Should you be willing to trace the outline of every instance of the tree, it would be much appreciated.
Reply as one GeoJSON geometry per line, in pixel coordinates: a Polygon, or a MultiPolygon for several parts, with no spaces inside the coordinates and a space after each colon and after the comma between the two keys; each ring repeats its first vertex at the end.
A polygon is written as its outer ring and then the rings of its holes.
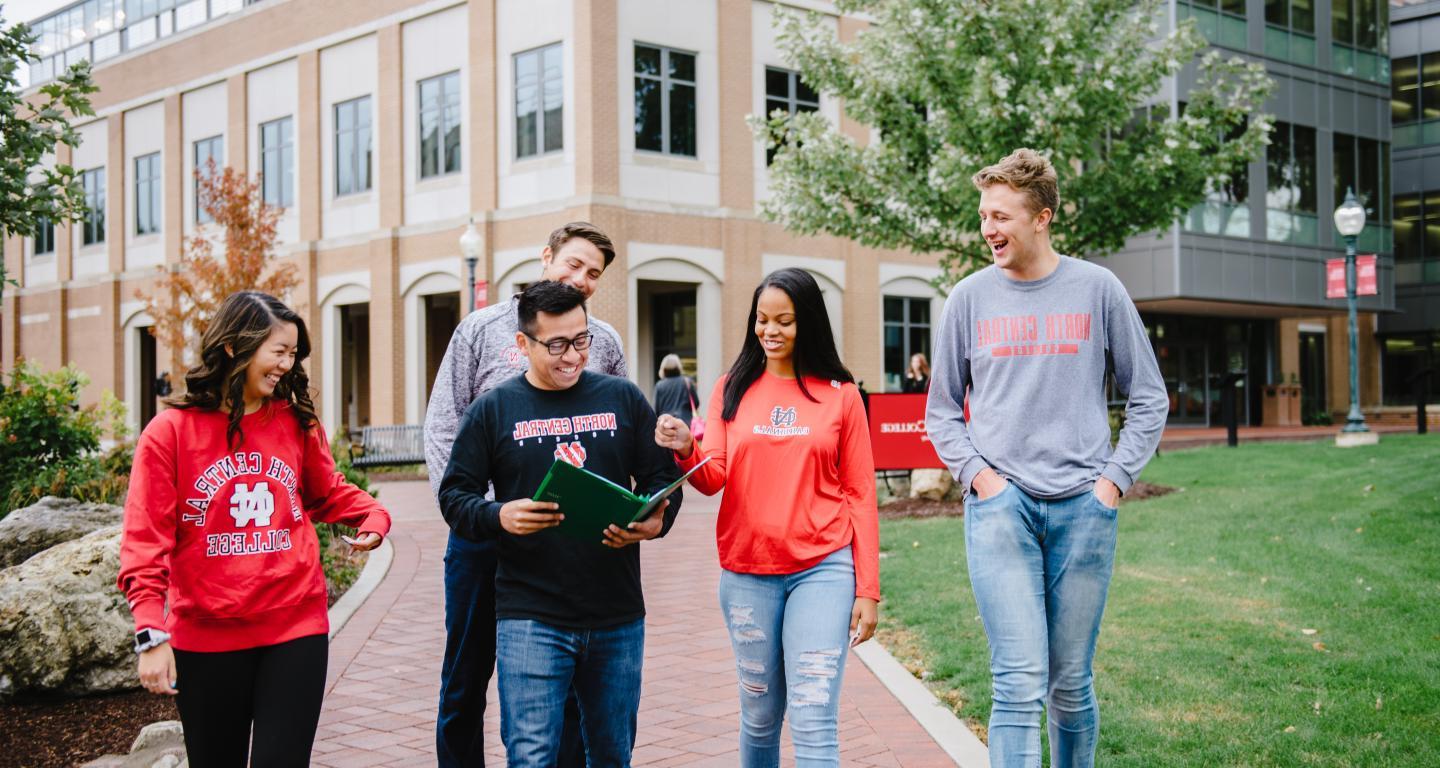
{"type": "Polygon", "coordinates": [[[204,170],[195,171],[199,206],[212,220],[184,242],[182,258],[175,271],[164,271],[152,294],[137,289],[135,296],[145,303],[145,310],[155,321],[151,331],[162,346],[182,352],[182,360],[189,363],[199,351],[199,343],[221,303],[229,295],[240,290],[257,290],[282,297],[301,282],[294,264],[273,262],[272,253],[277,237],[277,223],[284,210],[264,202],[260,183],[229,167],[217,171],[213,158],[204,170]],[[215,255],[215,233],[223,236],[223,256],[215,255]]]}
{"type": "Polygon", "coordinates": [[[1258,154],[1267,140],[1272,117],[1257,113],[1273,85],[1262,66],[1208,52],[1198,62],[1183,114],[1171,115],[1163,103],[1154,116],[1146,109],[1165,81],[1193,62],[1206,44],[1189,20],[1162,37],[1155,22],[1166,6],[1162,0],[1092,0],[1051,4],[1026,0],[836,0],[842,14],[868,14],[875,22],[852,41],[841,43],[816,14],[778,13],[780,47],[810,87],[840,99],[846,116],[870,128],[878,139],[862,147],[817,112],[750,119],[758,139],[779,150],[770,171],[772,193],[761,214],[801,234],[825,233],[852,238],[865,245],[940,254],[947,286],[990,260],[979,234],[978,195],[969,178],[979,169],[1026,145],[1048,156],[1060,177],[1061,205],[1051,231],[1058,251],[1088,258],[1115,252],[1132,235],[1165,228],[1258,154]]]}
{"type": "MultiPolygon", "coordinates": [[[[40,60],[31,48],[38,38],[24,23],[7,28],[0,16],[0,237],[34,237],[44,220],[57,225],[81,220],[87,211],[75,169],[66,163],[43,168],[44,159],[54,156],[57,146],[79,147],[82,138],[70,125],[71,118],[94,115],[88,96],[97,90],[91,79],[89,62],[76,63],[57,79],[44,85],[27,100],[17,79],[21,67],[40,60]]],[[[17,285],[7,275],[4,260],[0,257],[0,305],[6,285],[17,285]]]]}

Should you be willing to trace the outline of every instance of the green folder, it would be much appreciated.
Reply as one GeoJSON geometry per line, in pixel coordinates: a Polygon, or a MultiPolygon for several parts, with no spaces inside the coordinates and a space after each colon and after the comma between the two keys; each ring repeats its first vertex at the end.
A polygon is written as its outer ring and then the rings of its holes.
{"type": "Polygon", "coordinates": [[[647,517],[697,470],[709,461],[708,457],[666,487],[649,496],[636,495],[630,490],[603,477],[560,460],[555,460],[533,496],[534,501],[556,502],[565,518],[554,530],[578,539],[596,541],[603,539],[603,532],[611,524],[624,528],[647,517]]]}

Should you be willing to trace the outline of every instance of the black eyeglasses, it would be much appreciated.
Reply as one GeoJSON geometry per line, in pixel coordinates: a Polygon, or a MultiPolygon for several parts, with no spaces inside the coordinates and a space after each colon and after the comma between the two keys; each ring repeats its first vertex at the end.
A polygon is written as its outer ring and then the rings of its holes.
{"type": "Polygon", "coordinates": [[[548,341],[542,341],[526,332],[521,331],[526,337],[546,347],[550,355],[554,357],[563,356],[569,348],[573,347],[576,351],[584,351],[590,347],[593,337],[588,331],[570,339],[555,339],[548,341]]]}

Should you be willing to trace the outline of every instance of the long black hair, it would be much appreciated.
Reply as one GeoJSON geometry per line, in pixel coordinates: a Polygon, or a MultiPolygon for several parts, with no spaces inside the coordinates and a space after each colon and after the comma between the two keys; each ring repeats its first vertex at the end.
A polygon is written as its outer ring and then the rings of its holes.
{"type": "Polygon", "coordinates": [[[224,300],[202,337],[200,362],[185,374],[185,393],[167,398],[165,403],[173,407],[228,411],[227,443],[233,448],[243,439],[240,422],[245,413],[244,392],[247,368],[255,353],[276,327],[284,322],[296,325],[298,339],[294,364],[276,386],[270,398],[289,403],[302,429],[309,430],[318,420],[309,391],[309,379],[301,363],[310,355],[311,347],[305,322],[301,317],[277,298],[258,291],[239,291],[224,300]]]}
{"type": "Polygon", "coordinates": [[[744,395],[766,368],[766,356],[755,331],[759,297],[768,288],[776,288],[787,294],[795,307],[796,331],[792,360],[797,382],[803,394],[813,402],[819,402],[807,389],[804,378],[811,377],[853,383],[855,379],[842,362],[838,353],[821,290],[814,277],[802,269],[788,268],[776,271],[765,277],[754,292],[741,351],[729,370],[725,384],[722,417],[727,422],[733,420],[744,395]]]}

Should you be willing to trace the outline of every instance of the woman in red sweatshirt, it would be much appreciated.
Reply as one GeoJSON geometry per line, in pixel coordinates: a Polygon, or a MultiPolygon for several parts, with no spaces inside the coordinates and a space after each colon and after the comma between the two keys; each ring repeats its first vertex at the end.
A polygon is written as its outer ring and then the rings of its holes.
{"type": "Polygon", "coordinates": [[[118,583],[134,614],[141,683],[152,692],[177,696],[190,766],[307,766],[319,716],[326,674],[328,622],[325,581],[312,520],[359,527],[354,550],[372,550],[389,530],[390,517],[371,495],[346,482],[335,466],[324,431],[318,423],[302,363],[311,351],[304,320],[274,297],[247,290],[226,298],[202,340],[201,362],[186,374],[186,393],[166,400],[173,407],[153,419],[138,440],[125,511],[118,583]]]}
{"type": "Polygon", "coordinates": [[[736,657],[741,699],[741,764],[746,768],[778,767],[782,719],[789,715],[797,768],[839,765],[838,704],[847,649],[873,636],[879,599],[878,526],[873,459],[863,404],[853,378],[838,357],[821,290],[812,276],[800,269],[783,269],[768,275],[753,295],[748,332],[737,360],[712,393],[703,448],[696,445],[682,419],[662,415],[657,422],[656,441],[672,450],[685,471],[709,457],[689,481],[706,496],[724,490],[716,531],[722,572],[718,593],[736,657]]]}

